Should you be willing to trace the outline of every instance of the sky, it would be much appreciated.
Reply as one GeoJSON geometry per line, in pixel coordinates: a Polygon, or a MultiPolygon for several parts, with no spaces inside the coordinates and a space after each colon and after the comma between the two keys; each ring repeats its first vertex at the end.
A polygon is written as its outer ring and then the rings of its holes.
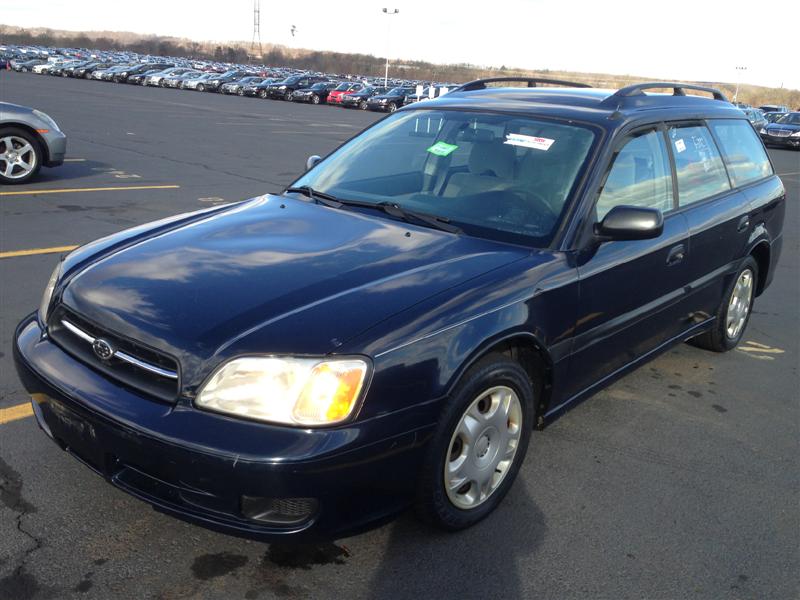
{"type": "MultiPolygon", "coordinates": [[[[265,1],[261,3],[261,40],[293,47],[363,53],[407,59],[540,69],[563,70],[645,76],[654,78],[741,83],[800,89],[800,71],[797,67],[797,25],[800,21],[800,0],[771,0],[762,12],[758,4],[741,0],[672,0],[662,3],[628,0],[605,2],[581,0],[352,0],[343,3],[329,0],[265,1]],[[399,9],[399,14],[385,15],[382,9],[399,9]]],[[[251,40],[253,28],[253,0],[229,0],[210,2],[203,0],[40,0],[25,3],[14,0],[0,0],[0,24],[75,30],[105,30],[176,36],[200,40],[251,40]]]]}

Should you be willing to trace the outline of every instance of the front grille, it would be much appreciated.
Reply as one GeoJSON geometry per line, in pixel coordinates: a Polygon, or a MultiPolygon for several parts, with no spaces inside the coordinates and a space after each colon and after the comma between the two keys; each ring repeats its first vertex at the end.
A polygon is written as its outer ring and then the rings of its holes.
{"type": "Polygon", "coordinates": [[[134,389],[168,402],[175,402],[179,389],[179,370],[177,361],[169,356],[109,331],[82,317],[63,306],[59,306],[53,311],[48,324],[48,331],[52,340],[72,356],[110,378],[120,382],[134,389]],[[106,361],[100,358],[93,348],[94,340],[104,340],[115,352],[106,361]]]}
{"type": "Polygon", "coordinates": [[[776,137],[786,137],[790,136],[793,132],[792,130],[784,129],[772,129],[774,130],[769,130],[768,133],[775,136],[776,137]]]}

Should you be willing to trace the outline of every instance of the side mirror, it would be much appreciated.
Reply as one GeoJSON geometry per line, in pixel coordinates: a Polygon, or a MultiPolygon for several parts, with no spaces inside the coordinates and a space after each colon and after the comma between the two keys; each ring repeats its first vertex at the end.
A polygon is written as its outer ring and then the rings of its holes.
{"type": "Polygon", "coordinates": [[[306,171],[310,170],[319,163],[322,159],[320,156],[316,155],[312,155],[310,156],[309,156],[306,162],[306,171]]]}
{"type": "Polygon", "coordinates": [[[600,223],[595,226],[595,233],[605,241],[645,240],[659,237],[663,231],[663,216],[660,210],[649,208],[619,205],[609,211],[600,223]]]}

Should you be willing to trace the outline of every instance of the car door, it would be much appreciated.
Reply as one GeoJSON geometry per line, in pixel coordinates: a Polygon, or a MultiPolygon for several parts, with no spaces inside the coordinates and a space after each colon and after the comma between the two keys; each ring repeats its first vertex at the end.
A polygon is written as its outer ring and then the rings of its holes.
{"type": "Polygon", "coordinates": [[[709,127],[703,122],[674,123],[668,125],[669,139],[675,163],[680,211],[685,214],[689,228],[691,257],[688,262],[691,279],[691,310],[709,317],[715,313],[725,290],[747,248],[749,237],[755,226],[751,218],[751,205],[741,187],[773,175],[772,170],[762,145],[748,120],[712,120],[709,127]]]}
{"type": "Polygon", "coordinates": [[[673,176],[664,128],[660,126],[652,126],[632,132],[619,144],[597,195],[592,222],[597,224],[613,207],[621,205],[655,208],[663,212],[664,220],[663,234],[653,240],[609,241],[593,245],[584,257],[579,260],[580,300],[569,370],[568,395],[574,395],[588,389],[652,352],[687,328],[686,286],[690,279],[687,267],[688,245],[688,228],[685,216],[677,211],[673,176]]]}

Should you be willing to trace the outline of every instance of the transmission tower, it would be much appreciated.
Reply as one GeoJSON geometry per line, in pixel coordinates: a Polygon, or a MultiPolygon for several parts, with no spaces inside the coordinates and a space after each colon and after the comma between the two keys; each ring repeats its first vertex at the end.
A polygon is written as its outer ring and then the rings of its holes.
{"type": "Polygon", "coordinates": [[[260,0],[254,0],[254,10],[253,31],[253,35],[249,53],[253,54],[257,44],[258,50],[258,55],[260,58],[263,54],[262,45],[260,35],[260,0]]]}

